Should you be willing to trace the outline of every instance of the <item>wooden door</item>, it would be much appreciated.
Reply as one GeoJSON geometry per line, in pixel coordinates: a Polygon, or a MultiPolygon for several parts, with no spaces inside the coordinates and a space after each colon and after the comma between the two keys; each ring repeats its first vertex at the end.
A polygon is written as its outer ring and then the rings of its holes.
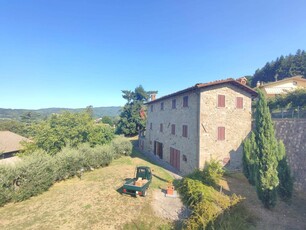
{"type": "Polygon", "coordinates": [[[162,160],[163,158],[163,144],[157,141],[155,141],[154,148],[154,154],[159,156],[162,160]]]}
{"type": "Polygon", "coordinates": [[[171,165],[179,170],[180,170],[180,151],[171,147],[170,148],[170,163],[171,165]]]}

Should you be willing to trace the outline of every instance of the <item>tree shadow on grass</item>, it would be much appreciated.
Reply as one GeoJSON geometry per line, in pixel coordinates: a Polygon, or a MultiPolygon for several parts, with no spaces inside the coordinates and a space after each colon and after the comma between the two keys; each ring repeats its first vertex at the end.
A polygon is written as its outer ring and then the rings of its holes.
{"type": "Polygon", "coordinates": [[[132,153],[130,156],[133,158],[137,158],[147,161],[156,166],[162,167],[162,168],[167,170],[173,173],[181,176],[181,174],[179,171],[169,164],[151,153],[143,153],[138,147],[138,140],[131,140],[131,142],[133,146],[132,153]]]}
{"type": "Polygon", "coordinates": [[[154,177],[164,182],[169,182],[169,180],[167,180],[156,175],[157,174],[152,174],[154,177]]]}

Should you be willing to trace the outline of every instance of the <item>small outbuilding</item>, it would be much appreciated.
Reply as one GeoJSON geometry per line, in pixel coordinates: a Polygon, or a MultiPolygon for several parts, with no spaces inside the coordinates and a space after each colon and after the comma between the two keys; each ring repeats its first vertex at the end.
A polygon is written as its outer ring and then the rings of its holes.
{"type": "Polygon", "coordinates": [[[20,151],[23,147],[21,143],[24,142],[30,142],[31,140],[15,133],[8,131],[0,131],[0,158],[8,158],[14,156],[14,154],[20,151]]]}

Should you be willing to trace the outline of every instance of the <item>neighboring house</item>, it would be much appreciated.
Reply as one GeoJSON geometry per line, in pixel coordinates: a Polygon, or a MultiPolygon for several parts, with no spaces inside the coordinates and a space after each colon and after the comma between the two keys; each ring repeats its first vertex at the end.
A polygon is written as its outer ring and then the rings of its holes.
{"type": "Polygon", "coordinates": [[[22,148],[21,142],[26,141],[26,142],[30,142],[30,140],[26,138],[12,132],[8,131],[0,131],[0,158],[5,158],[12,157],[15,153],[19,152],[22,148]]]}
{"type": "Polygon", "coordinates": [[[172,165],[184,174],[192,172],[196,168],[202,168],[212,159],[220,160],[223,164],[228,166],[233,169],[240,168],[242,160],[242,141],[247,137],[251,130],[251,122],[252,118],[251,105],[252,98],[257,96],[257,92],[245,85],[245,81],[230,79],[203,84],[197,84],[194,86],[151,101],[147,103],[148,110],[147,115],[147,121],[145,134],[140,135],[139,145],[141,150],[154,154],[172,165]]]}
{"type": "Polygon", "coordinates": [[[257,85],[264,93],[267,98],[275,97],[276,95],[285,94],[291,91],[293,91],[299,88],[305,88],[306,90],[306,79],[302,78],[303,77],[299,75],[289,78],[285,78],[285,79],[273,82],[266,83],[262,83],[258,82],[257,85]]]}

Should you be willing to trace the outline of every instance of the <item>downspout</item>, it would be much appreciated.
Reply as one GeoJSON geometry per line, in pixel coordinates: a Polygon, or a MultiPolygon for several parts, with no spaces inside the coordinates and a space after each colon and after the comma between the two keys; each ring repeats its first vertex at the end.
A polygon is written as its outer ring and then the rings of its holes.
{"type": "Polygon", "coordinates": [[[200,119],[201,115],[200,117],[201,107],[201,93],[199,89],[198,89],[196,93],[198,97],[197,100],[197,126],[196,124],[197,130],[197,151],[196,156],[197,164],[197,168],[200,168],[200,135],[201,137],[200,132],[200,119]]]}

